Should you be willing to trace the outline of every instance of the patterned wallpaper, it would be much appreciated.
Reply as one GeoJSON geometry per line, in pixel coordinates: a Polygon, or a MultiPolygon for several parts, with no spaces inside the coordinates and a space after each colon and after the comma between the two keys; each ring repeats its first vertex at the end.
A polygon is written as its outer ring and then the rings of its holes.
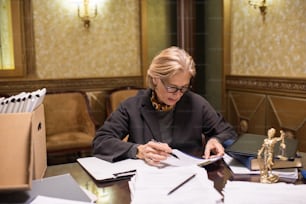
{"type": "Polygon", "coordinates": [[[139,10],[139,5],[138,1],[132,0],[101,0],[97,1],[98,11],[98,16],[91,21],[90,28],[86,30],[77,15],[77,7],[76,0],[51,0],[45,1],[37,0],[33,0],[35,44],[37,77],[42,79],[63,78],[103,77],[126,76],[141,76],[140,51],[139,10]]]}
{"type": "Polygon", "coordinates": [[[248,5],[248,0],[232,0],[232,19],[231,32],[232,36],[231,43],[231,61],[232,65],[231,74],[236,75],[270,76],[279,77],[289,77],[306,78],[306,0],[267,0],[268,8],[264,23],[259,10],[248,5]]]}

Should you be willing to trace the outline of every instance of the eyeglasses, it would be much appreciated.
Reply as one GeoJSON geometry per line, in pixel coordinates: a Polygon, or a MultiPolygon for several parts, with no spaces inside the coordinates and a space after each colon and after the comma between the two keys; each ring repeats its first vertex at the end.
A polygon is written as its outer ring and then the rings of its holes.
{"type": "Polygon", "coordinates": [[[160,80],[162,83],[164,87],[167,91],[169,93],[177,93],[175,92],[180,91],[182,93],[184,93],[188,91],[191,87],[190,85],[186,86],[179,87],[171,85],[166,84],[164,80],[160,79],[160,80]]]}

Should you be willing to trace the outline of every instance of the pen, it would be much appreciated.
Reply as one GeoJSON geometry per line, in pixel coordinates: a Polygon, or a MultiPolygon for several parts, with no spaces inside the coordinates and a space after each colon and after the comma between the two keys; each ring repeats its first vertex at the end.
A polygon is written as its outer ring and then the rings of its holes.
{"type": "MultiPolygon", "coordinates": [[[[167,153],[176,158],[179,159],[179,157],[175,154],[170,152],[169,154],[167,151],[167,153]]],[[[158,142],[156,140],[153,139],[150,141],[154,142],[158,142]]]]}
{"type": "Polygon", "coordinates": [[[169,153],[170,155],[178,159],[180,158],[176,155],[177,154],[172,153],[169,153]]]}
{"type": "Polygon", "coordinates": [[[129,171],[125,171],[112,174],[116,177],[124,175],[132,175],[132,173],[136,173],[136,170],[127,170],[129,171]]]}
{"type": "Polygon", "coordinates": [[[170,191],[169,191],[167,195],[170,195],[171,194],[177,190],[192,179],[197,175],[195,174],[192,175],[185,180],[177,186],[170,191]]]}

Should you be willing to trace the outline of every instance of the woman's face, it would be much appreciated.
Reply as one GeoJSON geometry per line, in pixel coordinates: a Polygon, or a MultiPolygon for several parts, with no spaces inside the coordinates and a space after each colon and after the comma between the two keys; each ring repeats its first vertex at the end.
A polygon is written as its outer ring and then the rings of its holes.
{"type": "Polygon", "coordinates": [[[155,80],[156,86],[155,91],[157,95],[158,101],[168,105],[173,106],[178,102],[184,93],[188,90],[191,76],[188,72],[180,72],[167,79],[163,79],[157,78],[155,80]]]}

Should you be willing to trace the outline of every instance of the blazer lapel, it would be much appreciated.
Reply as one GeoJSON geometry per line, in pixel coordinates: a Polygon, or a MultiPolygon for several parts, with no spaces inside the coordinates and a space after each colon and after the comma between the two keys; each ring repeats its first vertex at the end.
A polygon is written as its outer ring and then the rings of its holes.
{"type": "MultiPolygon", "coordinates": [[[[157,117],[156,112],[153,108],[150,99],[149,101],[150,96],[146,95],[148,96],[144,97],[142,108],[140,110],[141,113],[145,123],[149,130],[150,130],[151,134],[153,136],[152,140],[153,139],[157,141],[161,141],[162,138],[161,137],[160,128],[157,117]]],[[[149,94],[148,91],[147,94],[149,94]]]]}

